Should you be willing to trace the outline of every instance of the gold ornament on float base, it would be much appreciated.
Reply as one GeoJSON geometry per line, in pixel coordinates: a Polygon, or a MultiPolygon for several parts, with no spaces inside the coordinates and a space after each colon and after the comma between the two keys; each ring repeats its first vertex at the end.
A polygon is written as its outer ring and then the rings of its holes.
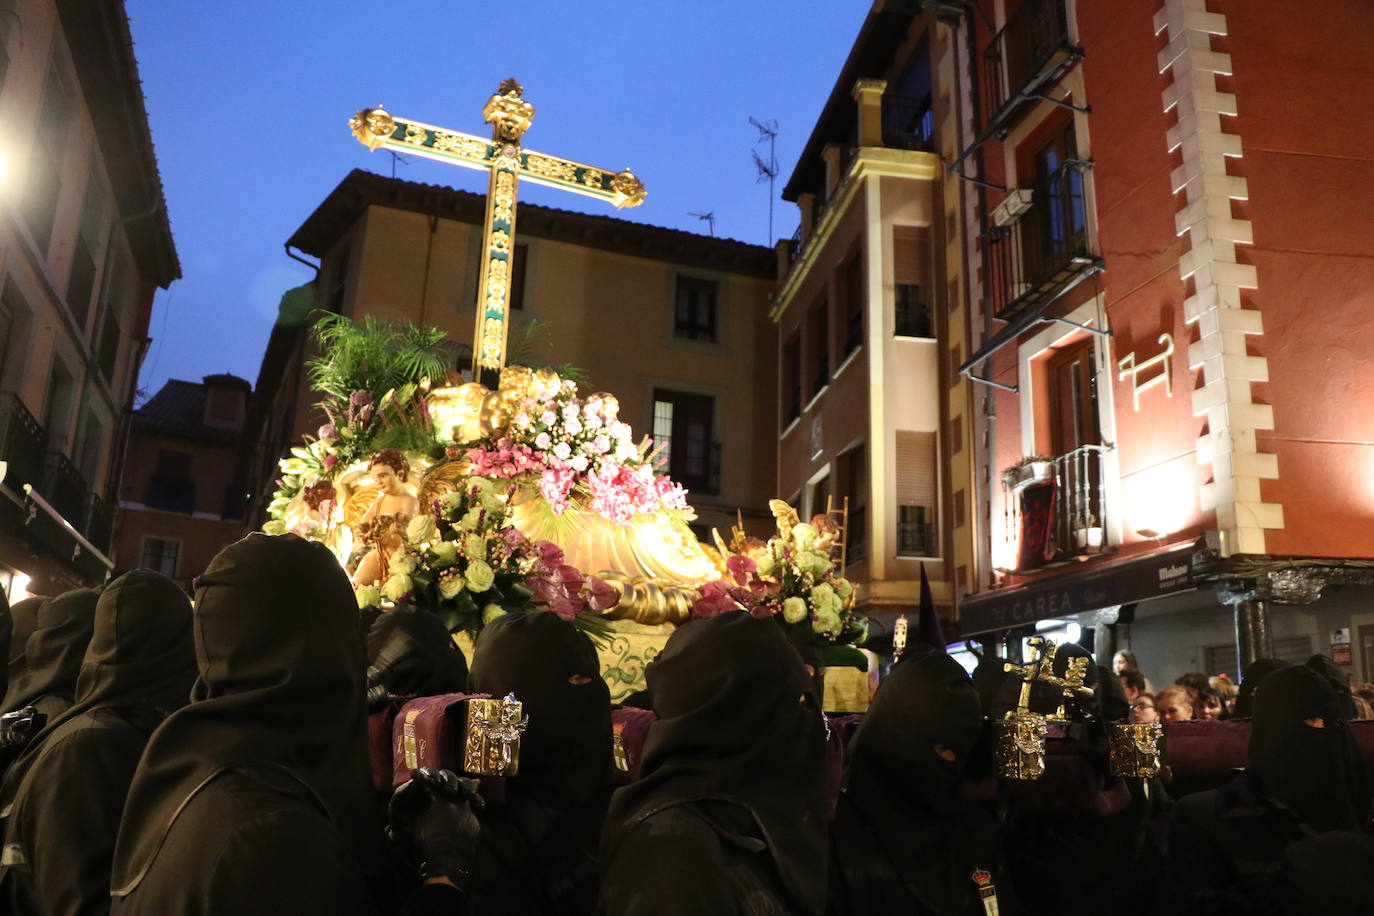
{"type": "Polygon", "coordinates": [[[467,715],[462,769],[473,775],[514,776],[518,773],[521,736],[528,724],[528,718],[523,715],[523,704],[511,693],[503,699],[471,699],[467,701],[467,715]]]}
{"type": "Polygon", "coordinates": [[[1108,732],[1110,774],[1116,777],[1148,780],[1158,775],[1162,765],[1160,742],[1163,734],[1162,725],[1158,723],[1110,723],[1108,732]]]}
{"type": "MultiPolygon", "coordinates": [[[[999,774],[1004,778],[1016,780],[1033,780],[1043,775],[1045,742],[1049,718],[1032,711],[1029,707],[1032,684],[1037,680],[1060,688],[1065,700],[1092,697],[1093,690],[1084,685],[1090,660],[1086,657],[1068,658],[1064,677],[1056,676],[1052,671],[1058,647],[1052,642],[1036,635],[1027,641],[1032,657],[1023,665],[1004,662],[1004,671],[1017,673],[1022,681],[1017,708],[1007,713],[999,723],[996,759],[999,774]]],[[[1063,720],[1067,714],[1062,702],[1052,719],[1063,720]]]]}

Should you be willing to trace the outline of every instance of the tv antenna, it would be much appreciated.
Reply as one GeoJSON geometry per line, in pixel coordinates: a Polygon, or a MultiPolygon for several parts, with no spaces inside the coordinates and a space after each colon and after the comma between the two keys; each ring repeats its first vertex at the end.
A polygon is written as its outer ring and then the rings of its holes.
{"type": "Polygon", "coordinates": [[[751,116],[747,120],[760,132],[755,146],[761,145],[766,139],[768,143],[769,153],[767,159],[762,158],[757,149],[752,150],[753,160],[758,173],[756,184],[767,179],[769,186],[768,202],[769,206],[768,231],[768,243],[773,245],[773,213],[774,183],[779,171],[775,153],[775,143],[778,132],[778,122],[774,120],[762,122],[751,116]]]}
{"type": "Polygon", "coordinates": [[[708,223],[710,236],[714,238],[715,222],[716,217],[713,211],[704,213],[688,212],[689,216],[695,217],[708,223]]]}
{"type": "Polygon", "coordinates": [[[396,178],[396,167],[398,163],[402,165],[408,165],[412,163],[410,159],[392,150],[387,149],[386,151],[391,157],[391,177],[396,178]]]}

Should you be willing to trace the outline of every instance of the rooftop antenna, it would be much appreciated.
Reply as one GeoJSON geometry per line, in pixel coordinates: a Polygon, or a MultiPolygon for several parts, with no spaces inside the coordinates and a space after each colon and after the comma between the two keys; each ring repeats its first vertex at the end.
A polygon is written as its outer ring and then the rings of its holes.
{"type": "Polygon", "coordinates": [[[713,211],[703,213],[689,212],[688,215],[695,217],[708,223],[709,227],[710,236],[714,238],[715,221],[716,217],[713,211]]]}
{"type": "Polygon", "coordinates": [[[407,165],[411,164],[410,159],[392,150],[385,150],[391,157],[391,177],[396,178],[396,167],[398,163],[402,165],[407,165]]]}
{"type": "Polygon", "coordinates": [[[770,153],[765,161],[756,149],[751,151],[758,174],[756,184],[767,179],[769,186],[768,202],[769,206],[768,233],[768,241],[770,245],[774,242],[773,229],[773,213],[774,183],[779,171],[775,153],[775,143],[778,132],[778,123],[775,119],[763,123],[751,116],[747,119],[759,132],[756,146],[767,140],[770,153]]]}

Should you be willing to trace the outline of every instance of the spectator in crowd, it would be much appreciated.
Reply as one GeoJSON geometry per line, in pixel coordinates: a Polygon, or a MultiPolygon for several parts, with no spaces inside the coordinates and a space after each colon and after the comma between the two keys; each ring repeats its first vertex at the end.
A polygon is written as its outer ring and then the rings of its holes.
{"type": "Polygon", "coordinates": [[[1118,650],[1113,657],[1112,671],[1118,676],[1126,670],[1132,670],[1140,672],[1145,681],[1145,691],[1153,693],[1154,689],[1149,679],[1145,678],[1134,653],[1127,650],[1118,650]]]}
{"type": "Polygon", "coordinates": [[[1148,693],[1139,693],[1131,705],[1130,722],[1134,724],[1147,724],[1159,722],[1159,717],[1156,706],[1156,698],[1148,693]]]}
{"type": "Polygon", "coordinates": [[[1178,684],[1171,684],[1160,690],[1156,697],[1156,705],[1160,721],[1164,723],[1171,723],[1194,720],[1196,713],[1197,693],[1192,688],[1178,684]]]}
{"type": "Polygon", "coordinates": [[[1234,681],[1224,674],[1209,678],[1209,685],[1221,698],[1224,712],[1221,718],[1226,719],[1233,717],[1238,692],[1238,688],[1234,681]]]}
{"type": "Polygon", "coordinates": [[[1133,703],[1138,696],[1147,692],[1143,675],[1135,669],[1127,669],[1119,673],[1119,679],[1128,702],[1133,703]]]}
{"type": "Polygon", "coordinates": [[[1209,687],[1199,692],[1195,705],[1196,719],[1204,721],[1215,721],[1223,717],[1224,705],[1220,695],[1209,687]]]}
{"type": "Polygon", "coordinates": [[[1175,684],[1182,685],[1190,688],[1200,695],[1203,690],[1210,689],[1210,681],[1207,675],[1200,672],[1191,672],[1180,676],[1175,680],[1175,684]]]}

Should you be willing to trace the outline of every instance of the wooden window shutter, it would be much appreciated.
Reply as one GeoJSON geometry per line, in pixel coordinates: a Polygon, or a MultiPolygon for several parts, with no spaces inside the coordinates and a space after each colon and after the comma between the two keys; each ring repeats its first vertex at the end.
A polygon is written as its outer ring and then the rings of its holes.
{"type": "Polygon", "coordinates": [[[936,505],[936,481],[935,436],[934,432],[916,432],[898,431],[896,435],[896,479],[897,501],[899,505],[925,506],[932,507],[936,505]]]}
{"type": "Polygon", "coordinates": [[[893,230],[893,243],[894,283],[916,285],[929,289],[929,232],[925,227],[895,226],[893,230]]]}

